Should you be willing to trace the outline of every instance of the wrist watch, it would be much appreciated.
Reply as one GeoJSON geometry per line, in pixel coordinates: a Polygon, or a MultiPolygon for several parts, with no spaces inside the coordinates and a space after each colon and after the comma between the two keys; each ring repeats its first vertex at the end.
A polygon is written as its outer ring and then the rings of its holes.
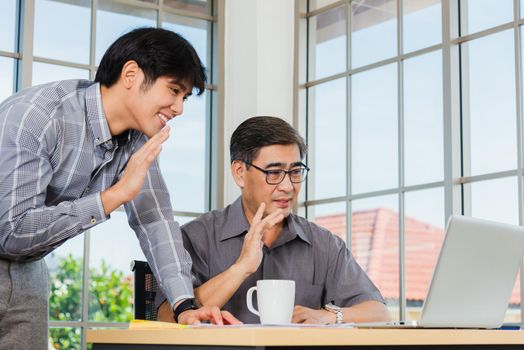
{"type": "Polygon", "coordinates": [[[188,310],[194,310],[198,309],[198,306],[197,306],[194,298],[188,298],[181,302],[174,310],[174,319],[178,324],[178,318],[181,313],[188,310]]]}
{"type": "Polygon", "coordinates": [[[336,314],[336,324],[340,324],[343,323],[343,314],[342,309],[338,306],[334,305],[331,301],[330,303],[325,305],[324,308],[325,310],[333,313],[336,314]]]}

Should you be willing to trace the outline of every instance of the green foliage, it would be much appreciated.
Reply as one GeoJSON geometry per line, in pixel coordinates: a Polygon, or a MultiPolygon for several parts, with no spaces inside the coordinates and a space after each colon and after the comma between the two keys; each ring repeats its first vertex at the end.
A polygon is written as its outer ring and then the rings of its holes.
{"type": "MultiPolygon", "coordinates": [[[[100,322],[128,322],[133,318],[132,285],[124,276],[123,271],[113,270],[103,261],[99,271],[93,268],[89,269],[89,321],[100,322]]],[[[80,321],[82,306],[82,278],[83,262],[81,258],[75,259],[71,254],[60,259],[57,268],[51,275],[51,295],[49,301],[49,318],[53,321],[80,321]]],[[[81,349],[81,336],[80,328],[50,328],[50,335],[54,349],[81,349]]]]}
{"type": "Polygon", "coordinates": [[[100,272],[96,272],[92,269],[90,270],[89,293],[89,317],[91,321],[100,322],[129,322],[133,317],[133,306],[132,302],[133,292],[129,281],[125,281],[122,271],[111,270],[103,260],[100,272]]]}

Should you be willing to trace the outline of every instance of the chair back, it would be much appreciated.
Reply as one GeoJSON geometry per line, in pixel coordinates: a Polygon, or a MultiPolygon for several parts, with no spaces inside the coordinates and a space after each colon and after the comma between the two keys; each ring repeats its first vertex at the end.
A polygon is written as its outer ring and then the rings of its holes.
{"type": "Polygon", "coordinates": [[[159,289],[159,285],[150,268],[147,262],[143,261],[133,260],[131,262],[131,269],[134,273],[134,319],[153,320],[157,320],[157,311],[155,305],[155,297],[156,293],[159,289]]]}

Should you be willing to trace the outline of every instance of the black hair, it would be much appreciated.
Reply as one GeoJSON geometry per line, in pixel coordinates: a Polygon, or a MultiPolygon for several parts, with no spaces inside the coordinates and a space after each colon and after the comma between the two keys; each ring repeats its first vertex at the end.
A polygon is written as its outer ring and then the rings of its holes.
{"type": "Polygon", "coordinates": [[[232,134],[230,142],[230,154],[231,162],[238,160],[250,163],[258,156],[259,150],[263,147],[273,145],[289,145],[296,144],[299,148],[301,160],[307,154],[307,145],[296,129],[281,118],[266,116],[257,116],[248,119],[241,123],[232,134]]]}
{"type": "Polygon", "coordinates": [[[109,88],[117,82],[125,63],[131,60],[135,61],[144,73],[146,86],[152,84],[161,76],[166,76],[177,79],[184,83],[191,84],[188,89],[197,88],[199,96],[205,91],[206,73],[201,61],[192,45],[185,39],[177,33],[165,29],[145,27],[133,30],[118,38],[106,51],[101,61],[96,74],[95,81],[109,88]]]}

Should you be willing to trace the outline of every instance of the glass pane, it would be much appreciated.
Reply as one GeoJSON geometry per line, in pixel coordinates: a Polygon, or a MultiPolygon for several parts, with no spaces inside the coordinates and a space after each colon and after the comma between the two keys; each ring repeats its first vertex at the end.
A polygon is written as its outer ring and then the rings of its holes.
{"type": "Polygon", "coordinates": [[[463,142],[465,147],[470,147],[471,161],[471,171],[465,166],[465,175],[472,175],[513,169],[517,167],[517,143],[515,87],[515,64],[513,30],[509,30],[463,44],[462,52],[465,56],[463,68],[463,79],[465,86],[463,101],[463,112],[467,117],[469,109],[470,125],[470,139],[468,144],[466,138],[463,142]]]}
{"type": "Polygon", "coordinates": [[[35,0],[34,56],[36,56],[86,64],[89,64],[90,46],[91,20],[91,0],[68,0],[64,1],[44,0],[35,0]]]}
{"type": "Polygon", "coordinates": [[[183,115],[176,118],[170,123],[171,129],[170,138],[164,143],[162,152],[160,156],[160,165],[164,179],[167,185],[174,210],[194,212],[203,212],[207,210],[206,205],[206,197],[208,190],[206,183],[206,174],[210,171],[206,165],[207,115],[207,102],[209,91],[201,96],[192,96],[185,102],[183,115]]]}
{"type": "Polygon", "coordinates": [[[180,216],[175,216],[175,219],[179,224],[181,226],[196,219],[196,217],[180,216]]]}
{"type": "Polygon", "coordinates": [[[309,9],[307,10],[311,11],[327,6],[336,2],[340,0],[309,0],[309,9]]]}
{"type": "Polygon", "coordinates": [[[376,284],[385,300],[392,320],[399,320],[399,238],[398,195],[390,195],[352,201],[352,252],[360,266],[366,271],[372,281],[376,284]]]}
{"type": "Polygon", "coordinates": [[[33,62],[33,69],[32,86],[55,81],[59,80],[76,79],[89,79],[89,71],[82,69],[69,67],[50,64],[37,62],[33,62]]]}
{"type": "Polygon", "coordinates": [[[0,77],[2,77],[0,80],[0,103],[8,97],[14,93],[15,66],[15,60],[10,58],[0,57],[0,77]]]}
{"type": "Polygon", "coordinates": [[[163,28],[171,30],[181,35],[192,44],[204,65],[208,70],[208,74],[211,67],[208,67],[209,60],[209,56],[208,48],[210,47],[209,38],[210,38],[209,34],[211,31],[211,25],[209,21],[193,19],[188,17],[177,16],[169,13],[165,13],[164,16],[163,28]]]}
{"type": "Polygon", "coordinates": [[[89,300],[89,320],[100,322],[127,322],[133,318],[133,274],[130,269],[130,260],[146,260],[135,234],[128,224],[125,212],[112,212],[110,220],[93,228],[90,233],[89,300]],[[118,249],[118,254],[115,254],[115,249],[118,249]]]}
{"type": "Polygon", "coordinates": [[[313,111],[310,117],[308,143],[313,146],[308,157],[308,164],[312,169],[308,175],[308,199],[316,199],[341,196],[346,196],[346,147],[346,79],[342,78],[313,87],[308,90],[311,111],[313,111]]]}
{"type": "Polygon", "coordinates": [[[98,65],[105,52],[108,48],[117,38],[133,29],[141,27],[156,27],[156,11],[142,8],[138,8],[111,0],[107,0],[98,3],[97,12],[96,50],[96,64],[98,65]]]}
{"type": "Polygon", "coordinates": [[[359,193],[398,187],[398,139],[397,86],[397,70],[395,64],[385,66],[353,75],[351,106],[352,110],[351,143],[352,157],[352,193],[359,193]]]}
{"type": "Polygon", "coordinates": [[[466,185],[471,192],[471,216],[511,224],[518,225],[519,221],[518,208],[518,186],[516,177],[508,177],[499,179],[472,183],[466,185]]]}
{"type": "Polygon", "coordinates": [[[346,70],[347,53],[346,16],[346,6],[341,6],[312,17],[309,20],[310,46],[309,68],[310,66],[309,80],[314,80],[342,72],[346,70]]]}
{"type": "Polygon", "coordinates": [[[403,20],[404,40],[403,46],[404,52],[410,52],[430,46],[438,44],[442,42],[442,9],[441,0],[428,0],[424,1],[416,0],[403,0],[403,6],[404,16],[403,20]]]}
{"type": "Polygon", "coordinates": [[[461,0],[460,3],[461,7],[460,11],[461,15],[460,22],[461,28],[461,35],[465,35],[473,33],[503,24],[513,20],[513,0],[461,0]]]}
{"type": "MultiPolygon", "coordinates": [[[[466,190],[471,192],[471,216],[510,224],[518,225],[519,221],[518,202],[518,185],[516,177],[504,178],[468,184],[466,190]]],[[[504,322],[520,322],[520,286],[518,278],[510,297],[510,304],[507,310],[504,322]]]]}
{"type": "Polygon", "coordinates": [[[351,2],[351,11],[352,15],[351,26],[352,36],[351,41],[352,63],[352,67],[357,67],[372,63],[395,56],[397,53],[397,9],[396,0],[384,0],[378,2],[374,0],[363,0],[351,2]]]}
{"type": "Polygon", "coordinates": [[[203,14],[212,15],[212,10],[211,1],[205,0],[164,0],[164,5],[169,8],[176,9],[193,12],[203,14]]]}
{"type": "Polygon", "coordinates": [[[444,193],[443,187],[412,192],[406,192],[405,197],[405,273],[407,308],[407,319],[416,320],[420,319],[421,308],[426,296],[444,236],[445,228],[444,193]]]}
{"type": "Polygon", "coordinates": [[[49,319],[52,321],[81,321],[82,296],[83,276],[83,265],[84,235],[82,234],[68,240],[61,246],[45,257],[50,275],[51,287],[51,292],[49,300],[49,319]]]}
{"type": "Polygon", "coordinates": [[[15,52],[16,49],[17,35],[16,36],[17,30],[16,26],[17,24],[17,0],[3,0],[0,6],[0,33],[2,33],[0,36],[0,50],[5,51],[11,52],[15,52]]]}
{"type": "Polygon", "coordinates": [[[49,327],[49,342],[50,346],[49,349],[55,349],[60,350],[65,349],[69,349],[82,350],[81,328],[55,328],[49,327]]]}
{"type": "Polygon", "coordinates": [[[404,61],[404,90],[405,166],[405,185],[413,185],[436,181],[442,181],[444,177],[443,142],[443,106],[442,83],[442,55],[440,50],[404,61]]]}
{"type": "Polygon", "coordinates": [[[347,234],[347,223],[346,217],[347,207],[345,202],[341,202],[339,203],[332,203],[307,207],[307,216],[309,220],[314,222],[318,225],[323,227],[341,238],[346,242],[347,234]]]}

